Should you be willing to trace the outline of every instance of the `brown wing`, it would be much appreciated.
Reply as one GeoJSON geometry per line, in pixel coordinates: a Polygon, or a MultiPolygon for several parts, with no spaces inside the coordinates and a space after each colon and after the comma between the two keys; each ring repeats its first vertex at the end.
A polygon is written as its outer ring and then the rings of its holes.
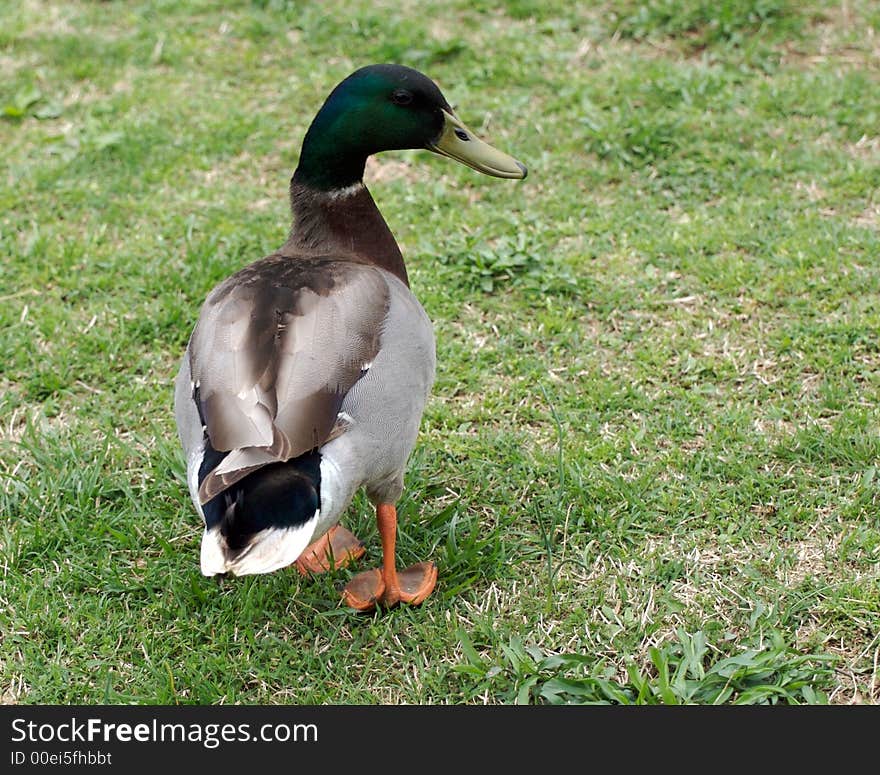
{"type": "Polygon", "coordinates": [[[258,467],[299,456],[322,444],[332,432],[344,397],[366,370],[378,351],[382,324],[389,307],[389,289],[380,271],[368,266],[329,259],[283,259],[272,256],[236,274],[208,296],[190,343],[191,374],[212,448],[230,453],[203,480],[198,493],[203,504],[258,467]]]}

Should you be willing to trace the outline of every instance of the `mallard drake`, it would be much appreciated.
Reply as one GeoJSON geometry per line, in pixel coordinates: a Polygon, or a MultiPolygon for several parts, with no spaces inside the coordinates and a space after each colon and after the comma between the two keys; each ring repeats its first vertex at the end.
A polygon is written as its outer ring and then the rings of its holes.
{"type": "Polygon", "coordinates": [[[175,415],[184,452],[191,499],[204,521],[200,568],[204,575],[269,573],[295,563],[302,573],[317,573],[363,555],[363,545],[337,522],[360,486],[374,505],[383,551],[383,567],[357,574],[343,590],[345,602],[357,609],[421,602],[434,590],[438,569],[429,561],[398,572],[395,561],[396,511],[406,465],[435,375],[435,345],[431,322],[410,288],[401,251],[362,180],[367,156],[390,149],[428,149],[498,178],[525,179],[526,166],[481,141],[458,118],[434,82],[413,68],[384,64],[360,68],[335,87],[308,128],[290,188],[293,223],[288,239],[276,252],[244,268],[216,286],[207,297],[181,363],[175,386],[175,415]]]}

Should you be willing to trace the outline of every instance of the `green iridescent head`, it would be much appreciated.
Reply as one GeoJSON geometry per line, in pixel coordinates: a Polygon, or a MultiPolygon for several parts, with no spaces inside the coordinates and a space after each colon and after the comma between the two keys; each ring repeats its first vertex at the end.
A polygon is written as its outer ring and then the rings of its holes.
{"type": "Polygon", "coordinates": [[[428,149],[458,160],[480,171],[500,177],[524,178],[527,170],[522,164],[481,141],[456,118],[453,111],[435,83],[418,71],[403,66],[383,64],[361,68],[344,80],[332,91],[307,131],[294,181],[308,187],[328,191],[344,188],[362,180],[366,158],[381,151],[405,149],[428,149]]]}

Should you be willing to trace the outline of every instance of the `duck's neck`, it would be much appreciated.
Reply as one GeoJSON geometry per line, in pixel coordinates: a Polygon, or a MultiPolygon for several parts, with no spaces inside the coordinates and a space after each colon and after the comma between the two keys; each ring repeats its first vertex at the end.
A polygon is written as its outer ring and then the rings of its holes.
{"type": "Polygon", "coordinates": [[[394,274],[408,286],[407,274],[402,255],[390,230],[367,189],[360,178],[344,187],[328,190],[312,187],[302,180],[298,169],[290,183],[290,197],[293,220],[290,236],[281,251],[283,255],[295,256],[305,254],[311,255],[327,253],[348,256],[355,260],[373,264],[394,274]]]}

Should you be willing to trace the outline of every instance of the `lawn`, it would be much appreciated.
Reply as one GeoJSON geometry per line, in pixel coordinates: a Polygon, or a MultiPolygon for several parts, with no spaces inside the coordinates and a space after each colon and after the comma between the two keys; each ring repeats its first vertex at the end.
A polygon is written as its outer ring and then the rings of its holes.
{"type": "MultiPolygon", "coordinates": [[[[85,2],[24,0],[0,5],[0,584],[0,697],[6,703],[878,703],[880,697],[880,8],[872,1],[708,0],[353,2],[85,2]],[[172,409],[172,380],[201,303],[216,282],[283,243],[289,224],[286,190],[306,127],[329,90],[356,67],[381,60],[409,64],[433,77],[467,124],[530,167],[524,183],[494,180],[426,152],[384,153],[369,164],[366,181],[404,251],[413,289],[435,323],[439,371],[401,503],[400,562],[433,558],[441,571],[437,591],[423,606],[360,616],[341,605],[338,589],[359,567],[308,580],[291,571],[217,582],[198,573],[200,524],[187,495],[172,409]]],[[[344,521],[368,541],[367,563],[380,557],[372,511],[359,496],[344,521]]]]}

